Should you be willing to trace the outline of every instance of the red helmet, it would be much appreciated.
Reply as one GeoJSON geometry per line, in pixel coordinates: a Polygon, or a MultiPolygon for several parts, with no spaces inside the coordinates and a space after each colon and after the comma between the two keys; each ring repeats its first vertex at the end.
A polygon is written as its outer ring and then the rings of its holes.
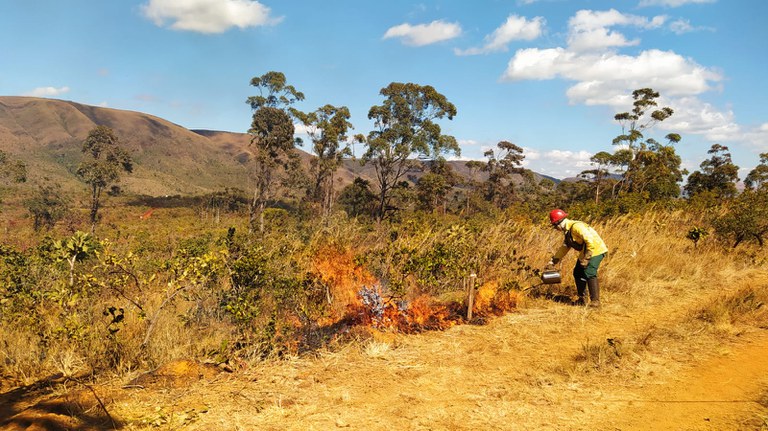
{"type": "Polygon", "coordinates": [[[560,209],[555,209],[550,212],[549,216],[551,224],[557,224],[567,217],[567,213],[560,209]]]}

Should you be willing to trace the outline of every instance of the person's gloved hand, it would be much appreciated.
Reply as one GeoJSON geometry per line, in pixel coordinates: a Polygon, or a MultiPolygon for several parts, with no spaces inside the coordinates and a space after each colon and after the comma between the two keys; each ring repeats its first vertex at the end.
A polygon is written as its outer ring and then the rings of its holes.
{"type": "Polygon", "coordinates": [[[560,262],[560,259],[555,257],[552,257],[549,263],[549,265],[555,265],[560,262]]]}
{"type": "Polygon", "coordinates": [[[586,268],[587,267],[589,263],[589,259],[587,258],[583,258],[585,259],[579,259],[579,264],[584,268],[586,268]]]}

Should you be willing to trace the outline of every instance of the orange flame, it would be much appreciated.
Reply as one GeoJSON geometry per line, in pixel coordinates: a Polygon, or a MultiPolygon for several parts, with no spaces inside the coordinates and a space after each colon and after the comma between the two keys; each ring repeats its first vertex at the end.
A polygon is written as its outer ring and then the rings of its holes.
{"type": "Polygon", "coordinates": [[[156,209],[157,208],[151,208],[148,210],[139,217],[142,220],[148,219],[156,209]]]}
{"type": "Polygon", "coordinates": [[[350,306],[359,302],[357,295],[360,286],[376,284],[375,277],[354,262],[354,256],[351,251],[332,246],[322,248],[313,259],[314,271],[319,274],[322,281],[329,286],[328,299],[331,309],[330,322],[323,323],[333,323],[343,317],[350,306]]]}

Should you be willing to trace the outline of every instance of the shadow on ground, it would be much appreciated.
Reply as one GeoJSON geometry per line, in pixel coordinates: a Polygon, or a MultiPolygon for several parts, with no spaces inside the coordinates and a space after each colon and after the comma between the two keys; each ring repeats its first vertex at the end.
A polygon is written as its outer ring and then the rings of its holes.
{"type": "Polygon", "coordinates": [[[84,431],[97,430],[114,430],[122,428],[121,424],[113,419],[106,410],[102,402],[90,386],[77,379],[59,376],[53,376],[29,385],[15,388],[0,394],[0,429],[8,431],[25,430],[39,430],[54,431],[75,429],[84,431]]]}

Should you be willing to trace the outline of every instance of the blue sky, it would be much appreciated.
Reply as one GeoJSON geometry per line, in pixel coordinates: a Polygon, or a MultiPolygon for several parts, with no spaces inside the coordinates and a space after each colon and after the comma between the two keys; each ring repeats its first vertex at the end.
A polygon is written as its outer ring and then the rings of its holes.
{"type": "Polygon", "coordinates": [[[244,100],[258,93],[249,80],[270,71],[280,71],[307,98],[295,107],[309,111],[329,103],[350,108],[356,133],[367,134],[373,126],[367,118],[369,108],[384,101],[378,92],[392,81],[432,85],[458,107],[455,119],[442,121],[443,132],[457,137],[462,147],[461,159],[482,159],[483,152],[503,139],[525,148],[526,168],[562,179],[590,168],[589,157],[599,151],[615,151],[610,141],[622,131],[612,116],[631,109],[631,90],[649,86],[662,94],[661,106],[673,107],[675,115],[645,135],[659,140],[672,131],[684,138],[676,147],[686,169],[697,170],[713,143],[729,146],[742,178],[758,163],[760,152],[768,152],[768,93],[767,2],[763,0],[432,0],[420,1],[292,0],[0,0],[0,95],[36,96],[149,113],[188,128],[247,132],[252,114],[244,100]]]}

